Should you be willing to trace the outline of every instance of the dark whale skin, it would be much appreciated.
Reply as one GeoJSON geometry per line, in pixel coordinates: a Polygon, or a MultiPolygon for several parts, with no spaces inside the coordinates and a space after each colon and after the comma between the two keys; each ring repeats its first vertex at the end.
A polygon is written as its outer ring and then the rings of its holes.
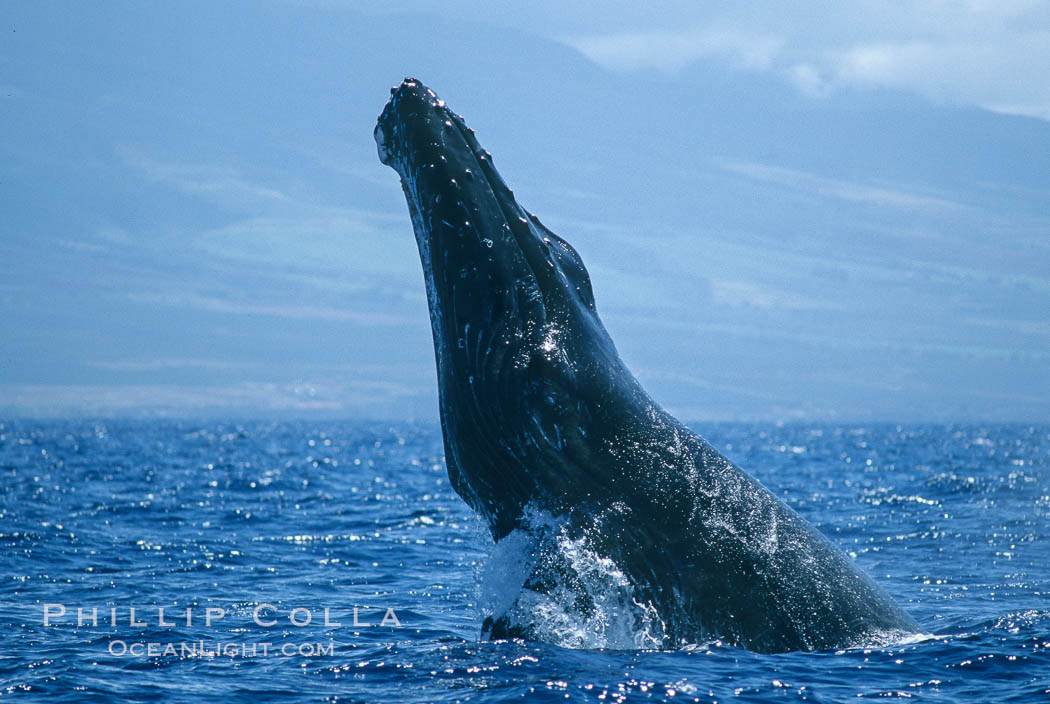
{"type": "MultiPolygon", "coordinates": [[[[655,403],[626,368],[597,314],[589,277],[577,252],[520,205],[465,122],[416,79],[404,79],[381,114],[374,132],[381,160],[400,174],[422,261],[434,340],[446,465],[454,489],[486,521],[497,542],[516,529],[528,529],[527,506],[551,513],[597,554],[614,561],[633,586],[635,599],[655,610],[662,622],[667,648],[716,639],[756,651],[776,652],[861,646],[918,631],[916,623],[832,543],[773,494],[655,403]]],[[[523,589],[541,591],[566,580],[558,558],[541,555],[523,589]]],[[[508,612],[485,619],[485,634],[494,637],[533,635],[508,612]]]]}

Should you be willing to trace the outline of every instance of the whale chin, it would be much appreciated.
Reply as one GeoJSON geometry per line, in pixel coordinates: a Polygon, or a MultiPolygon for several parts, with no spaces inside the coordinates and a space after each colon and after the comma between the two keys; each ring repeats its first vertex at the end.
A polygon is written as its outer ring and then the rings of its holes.
{"type": "Polygon", "coordinates": [[[915,632],[916,624],[837,548],[774,495],[654,402],[626,368],[600,319],[585,266],[576,250],[521,206],[466,123],[419,80],[405,78],[381,113],[374,133],[379,159],[399,172],[422,263],[433,332],[445,460],[453,488],[486,521],[497,542],[517,530],[540,537],[520,559],[528,565],[513,606],[486,619],[486,637],[549,638],[529,606],[554,601],[581,618],[592,612],[604,580],[629,590],[622,602],[635,605],[659,625],[660,645],[671,647],[715,639],[764,652],[854,646],[891,632],[915,632]],[[579,563],[579,556],[609,569],[597,572],[579,563]],[[551,518],[540,526],[530,517],[538,512],[551,518]]]}

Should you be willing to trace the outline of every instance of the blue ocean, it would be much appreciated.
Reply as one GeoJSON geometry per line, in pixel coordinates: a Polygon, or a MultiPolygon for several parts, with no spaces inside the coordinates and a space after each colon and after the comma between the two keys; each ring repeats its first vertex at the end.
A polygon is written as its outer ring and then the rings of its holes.
{"type": "Polygon", "coordinates": [[[514,587],[518,556],[512,547],[493,547],[484,527],[448,485],[437,423],[108,421],[0,422],[0,486],[0,698],[59,701],[588,702],[838,701],[889,698],[944,702],[1050,702],[1050,426],[1013,425],[693,424],[698,432],[824,532],[914,616],[924,632],[901,642],[848,650],[762,655],[711,641],[669,651],[646,647],[645,633],[636,633],[614,586],[598,615],[578,624],[562,613],[553,643],[479,640],[484,610],[514,587]]]}

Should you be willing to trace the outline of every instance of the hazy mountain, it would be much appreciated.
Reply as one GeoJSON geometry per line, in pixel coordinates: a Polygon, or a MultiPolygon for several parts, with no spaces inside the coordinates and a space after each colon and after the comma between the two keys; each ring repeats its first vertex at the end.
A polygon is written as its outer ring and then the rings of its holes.
{"type": "Polygon", "coordinates": [[[688,418],[1047,419],[1050,413],[1050,122],[931,102],[911,94],[868,87],[811,95],[778,76],[699,59],[675,73],[603,69],[568,45],[515,30],[428,15],[363,14],[337,5],[109,2],[99,6],[9,2],[0,12],[0,127],[0,192],[5,216],[0,229],[0,412],[11,414],[98,413],[290,413],[392,417],[436,415],[432,348],[418,257],[396,175],[377,161],[371,130],[392,86],[409,74],[423,79],[472,125],[523,204],[579,248],[592,273],[599,309],[628,363],[659,401],[688,418]]]}

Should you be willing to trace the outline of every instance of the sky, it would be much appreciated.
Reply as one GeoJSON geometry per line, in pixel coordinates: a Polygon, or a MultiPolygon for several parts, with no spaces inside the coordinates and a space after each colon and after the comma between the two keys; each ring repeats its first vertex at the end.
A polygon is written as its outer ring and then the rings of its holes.
{"type": "Polygon", "coordinates": [[[436,419],[436,383],[425,290],[410,222],[396,174],[377,160],[371,129],[393,86],[407,75],[422,79],[472,126],[521,202],[580,251],[592,277],[599,312],[626,363],[659,403],[686,420],[1046,422],[1050,416],[1050,4],[1018,1],[703,3],[426,2],[113,2],[95,4],[37,2],[0,4],[0,324],[0,417],[121,416],[436,419]]]}

